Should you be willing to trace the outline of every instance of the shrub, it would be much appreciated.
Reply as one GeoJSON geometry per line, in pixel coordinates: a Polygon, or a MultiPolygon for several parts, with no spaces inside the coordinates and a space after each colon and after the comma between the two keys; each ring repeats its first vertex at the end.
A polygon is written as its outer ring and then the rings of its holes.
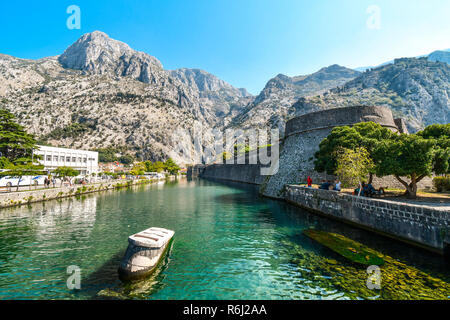
{"type": "Polygon", "coordinates": [[[450,191],[450,176],[438,176],[433,179],[433,184],[437,191],[437,192],[441,192],[450,191]]]}

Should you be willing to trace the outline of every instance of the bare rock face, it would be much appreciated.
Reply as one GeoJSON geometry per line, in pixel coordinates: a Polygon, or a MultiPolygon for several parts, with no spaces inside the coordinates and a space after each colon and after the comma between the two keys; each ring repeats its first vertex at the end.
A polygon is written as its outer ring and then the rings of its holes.
{"type": "Polygon", "coordinates": [[[110,38],[105,33],[98,31],[84,35],[66,50],[58,59],[61,64],[64,68],[87,71],[93,74],[112,74],[123,77],[130,77],[137,80],[148,83],[158,83],[159,78],[163,72],[162,64],[155,58],[145,53],[136,51],[132,49],[126,44],[110,38]]]}
{"type": "Polygon", "coordinates": [[[201,102],[204,106],[211,109],[217,117],[226,118],[239,113],[246,104],[250,102],[253,97],[244,89],[238,89],[213,75],[205,71],[198,69],[190,69],[182,68],[170,72],[171,76],[179,80],[184,84],[198,91],[201,102]]]}
{"type": "Polygon", "coordinates": [[[315,73],[309,75],[292,77],[280,74],[268,81],[265,87],[257,97],[247,106],[243,112],[235,117],[229,125],[235,127],[240,127],[245,129],[253,127],[266,128],[264,127],[280,128],[282,133],[284,130],[285,122],[290,118],[290,108],[296,101],[302,97],[319,94],[327,90],[343,84],[357,77],[360,72],[337,65],[333,65],[322,69],[315,73]]]}
{"type": "Polygon", "coordinates": [[[208,132],[223,125],[224,120],[239,111],[250,99],[240,90],[204,71],[184,69],[180,74],[165,70],[157,59],[145,53],[135,51],[122,42],[109,38],[106,34],[97,31],[83,36],[60,56],[34,60],[24,60],[0,54],[0,106],[8,109],[16,115],[19,122],[40,139],[53,145],[87,149],[103,148],[109,146],[124,148],[141,159],[164,160],[170,157],[181,164],[202,162],[203,148],[212,142],[208,132]],[[194,147],[199,130],[205,133],[200,146],[194,147]],[[180,142],[188,152],[183,154],[176,152],[180,142]]]}

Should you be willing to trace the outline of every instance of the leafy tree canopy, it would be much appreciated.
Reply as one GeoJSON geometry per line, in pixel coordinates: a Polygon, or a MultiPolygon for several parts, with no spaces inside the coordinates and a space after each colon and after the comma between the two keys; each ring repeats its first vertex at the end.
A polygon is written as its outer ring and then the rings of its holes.
{"type": "Polygon", "coordinates": [[[79,171],[76,170],[70,167],[65,167],[65,166],[63,167],[59,167],[53,171],[53,174],[56,176],[64,178],[67,177],[74,177],[79,175],[79,171]]]}
{"type": "Polygon", "coordinates": [[[170,158],[164,162],[164,166],[166,171],[173,175],[179,174],[178,173],[180,169],[180,167],[173,161],[174,160],[170,158]]]}
{"type": "Polygon", "coordinates": [[[450,146],[449,139],[450,125],[433,125],[416,134],[397,134],[372,122],[358,123],[352,127],[347,126],[334,128],[328,137],[320,143],[319,150],[315,155],[315,170],[319,172],[326,172],[330,174],[336,174],[338,167],[337,158],[339,154],[337,150],[341,148],[356,150],[361,147],[367,149],[367,156],[375,163],[369,170],[369,183],[374,172],[378,177],[393,175],[406,187],[406,196],[416,198],[417,185],[424,177],[432,175],[449,173],[450,167],[450,146]],[[411,181],[406,181],[405,177],[411,181]]]}
{"type": "Polygon", "coordinates": [[[138,175],[143,175],[146,171],[146,166],[144,162],[142,162],[133,166],[132,171],[131,169],[130,174],[137,176],[138,175]]]}
{"type": "Polygon", "coordinates": [[[123,164],[127,164],[128,165],[133,163],[135,159],[133,156],[126,154],[128,155],[124,155],[119,158],[119,162],[123,164]]]}
{"type": "Polygon", "coordinates": [[[373,162],[367,150],[363,147],[359,147],[354,150],[343,148],[339,149],[336,154],[337,165],[336,174],[342,182],[345,187],[349,187],[354,186],[362,182],[367,176],[374,166],[373,162]]]}
{"type": "Polygon", "coordinates": [[[392,138],[396,135],[388,129],[383,127],[380,125],[373,122],[362,122],[351,127],[349,126],[335,127],[332,131],[319,145],[319,150],[315,155],[315,170],[319,172],[325,172],[331,175],[335,173],[337,168],[337,151],[342,148],[354,150],[357,148],[363,147],[371,154],[379,142],[388,139],[392,138]]]}
{"type": "Polygon", "coordinates": [[[33,135],[27,133],[22,126],[15,122],[15,115],[4,109],[0,109],[0,148],[1,156],[8,158],[11,161],[21,158],[31,158],[32,154],[32,150],[36,148],[36,141],[33,135]]]}

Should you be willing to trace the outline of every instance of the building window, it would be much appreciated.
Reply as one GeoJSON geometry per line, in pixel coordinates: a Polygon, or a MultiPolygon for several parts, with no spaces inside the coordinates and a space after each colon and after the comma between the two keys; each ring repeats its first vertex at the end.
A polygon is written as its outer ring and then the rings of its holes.
{"type": "Polygon", "coordinates": [[[81,163],[82,162],[82,158],[80,157],[78,157],[78,162],[81,163]]]}
{"type": "Polygon", "coordinates": [[[83,161],[85,163],[87,163],[87,158],[84,158],[83,161]]]}
{"type": "Polygon", "coordinates": [[[71,157],[70,159],[70,157],[66,157],[66,162],[70,162],[71,157]]]}
{"type": "Polygon", "coordinates": [[[72,162],[76,162],[76,157],[72,157],[72,162]]]}
{"type": "Polygon", "coordinates": [[[47,155],[47,158],[46,156],[47,161],[51,161],[51,155],[47,155]]]}
{"type": "Polygon", "coordinates": [[[58,156],[54,156],[54,162],[58,162],[58,156]]]}
{"type": "Polygon", "coordinates": [[[61,156],[60,159],[61,162],[64,162],[64,156],[61,156]]]}

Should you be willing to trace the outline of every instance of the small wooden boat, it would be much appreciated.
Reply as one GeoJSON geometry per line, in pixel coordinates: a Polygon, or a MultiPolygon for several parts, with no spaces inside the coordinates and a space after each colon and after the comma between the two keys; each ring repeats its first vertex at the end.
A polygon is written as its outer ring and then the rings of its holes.
{"type": "Polygon", "coordinates": [[[124,257],[119,267],[119,278],[123,281],[127,281],[141,278],[147,276],[152,273],[160,261],[168,247],[174,235],[174,231],[162,228],[153,227],[130,236],[128,239],[129,244],[124,257]]]}

